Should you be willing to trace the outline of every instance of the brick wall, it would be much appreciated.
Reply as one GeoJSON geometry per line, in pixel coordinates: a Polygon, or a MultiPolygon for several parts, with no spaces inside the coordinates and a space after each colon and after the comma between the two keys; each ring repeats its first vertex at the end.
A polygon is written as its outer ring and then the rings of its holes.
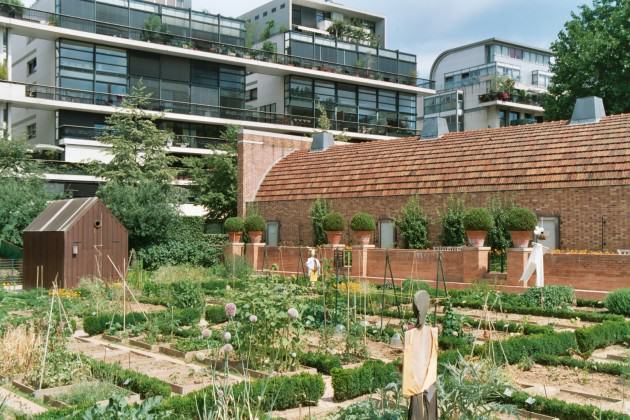
{"type": "MultiPolygon", "coordinates": [[[[538,216],[558,216],[560,221],[560,247],[566,249],[581,249],[598,250],[602,247],[602,236],[605,243],[604,248],[612,250],[630,248],[630,186],[605,186],[595,187],[498,192],[467,193],[459,196],[464,200],[467,206],[485,206],[494,199],[499,199],[532,209],[538,216]]],[[[258,207],[262,215],[268,220],[278,221],[280,225],[280,242],[286,244],[297,244],[301,242],[306,245],[313,243],[313,234],[309,214],[313,200],[296,200],[292,201],[258,202],[258,207]]],[[[381,197],[338,199],[329,200],[333,209],[342,213],[348,221],[356,211],[367,211],[379,219],[390,219],[396,216],[410,196],[389,196],[381,197]]],[[[449,194],[419,195],[422,206],[430,221],[430,238],[433,244],[438,244],[440,212],[444,210],[449,194]]],[[[376,232],[375,243],[378,243],[378,232],[376,232]]],[[[344,241],[348,241],[346,233],[344,241]]]]}

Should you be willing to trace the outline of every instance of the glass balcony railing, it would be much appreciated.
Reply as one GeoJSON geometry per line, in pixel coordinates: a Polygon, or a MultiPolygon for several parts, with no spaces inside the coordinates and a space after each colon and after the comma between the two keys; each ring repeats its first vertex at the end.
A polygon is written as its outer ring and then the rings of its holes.
{"type": "Polygon", "coordinates": [[[542,106],[542,102],[544,94],[525,92],[509,92],[494,91],[479,95],[479,102],[482,103],[494,101],[498,100],[498,101],[518,103],[527,105],[542,106]]]}
{"type": "MultiPolygon", "coordinates": [[[[310,116],[294,115],[266,112],[248,109],[240,109],[159,99],[149,99],[146,103],[145,109],[151,111],[174,113],[226,119],[233,120],[233,124],[243,121],[289,126],[313,128],[317,128],[317,118],[310,116]]],[[[120,106],[125,97],[121,95],[113,95],[95,92],[30,84],[26,84],[25,89],[28,97],[67,102],[111,106],[120,106]]],[[[342,120],[331,120],[332,130],[346,131],[385,136],[413,136],[418,135],[418,131],[411,127],[369,124],[360,122],[357,117],[354,121],[342,120]]]]}
{"type": "Polygon", "coordinates": [[[54,13],[11,5],[0,1],[0,15],[12,18],[87,32],[183,48],[265,62],[311,69],[361,77],[430,89],[435,89],[435,83],[430,80],[388,72],[338,64],[324,60],[304,58],[267,51],[248,48],[241,46],[205,39],[201,39],[190,36],[183,36],[172,33],[137,28],[105,22],[54,13]]]}

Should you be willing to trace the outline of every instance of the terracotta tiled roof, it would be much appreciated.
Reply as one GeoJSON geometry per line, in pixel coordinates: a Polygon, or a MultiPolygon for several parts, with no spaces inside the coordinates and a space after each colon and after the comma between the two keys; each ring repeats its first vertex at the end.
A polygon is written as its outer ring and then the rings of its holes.
{"type": "Polygon", "coordinates": [[[295,151],[280,161],[268,172],[257,193],[257,201],[293,200],[318,198],[369,197],[440,193],[496,191],[614,185],[630,185],[630,113],[604,117],[598,124],[570,125],[564,121],[447,134],[440,139],[424,140],[409,138],[336,146],[322,152],[295,151]]]}

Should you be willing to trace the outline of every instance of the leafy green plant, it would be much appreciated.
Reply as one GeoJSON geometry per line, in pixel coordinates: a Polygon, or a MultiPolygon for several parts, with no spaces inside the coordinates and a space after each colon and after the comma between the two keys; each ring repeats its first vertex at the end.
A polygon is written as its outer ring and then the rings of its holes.
{"type": "Polygon", "coordinates": [[[494,225],[494,221],[491,214],[487,209],[483,208],[471,208],[466,211],[463,220],[465,230],[474,231],[490,231],[494,225]]]}
{"type": "Polygon", "coordinates": [[[110,383],[104,382],[89,382],[75,385],[66,392],[60,394],[55,398],[58,400],[74,406],[89,406],[101,401],[105,401],[112,397],[124,397],[129,395],[129,391],[127,391],[110,383]]]}
{"type": "Polygon", "coordinates": [[[160,406],[161,398],[157,397],[150,398],[137,405],[129,405],[124,398],[119,396],[110,398],[107,405],[95,405],[92,407],[74,414],[85,420],[117,420],[122,419],[145,420],[158,420],[171,418],[172,413],[167,411],[163,411],[160,406]]]}
{"type": "Polygon", "coordinates": [[[180,309],[187,308],[202,308],[205,302],[205,297],[199,284],[189,281],[184,280],[170,284],[172,300],[171,301],[173,306],[180,309]]]}
{"type": "Polygon", "coordinates": [[[333,368],[341,368],[341,360],[338,356],[327,353],[320,352],[314,353],[308,352],[310,353],[304,353],[300,355],[300,361],[303,365],[315,368],[317,369],[317,371],[323,374],[330,375],[333,368]]]}
{"type": "Polygon", "coordinates": [[[506,214],[506,228],[510,231],[533,231],[537,224],[538,220],[535,214],[531,210],[524,208],[515,207],[508,210],[506,214]]]}
{"type": "Polygon", "coordinates": [[[7,80],[8,78],[8,73],[7,66],[6,62],[2,62],[1,64],[0,62],[0,80],[7,80]]]}
{"type": "Polygon", "coordinates": [[[147,398],[155,396],[167,397],[171,395],[171,389],[168,384],[160,380],[132,370],[123,369],[119,364],[111,364],[85,356],[80,357],[85,364],[89,367],[92,377],[104,381],[108,381],[139,394],[143,398],[147,398]]]}
{"type": "Polygon", "coordinates": [[[622,289],[618,289],[609,293],[606,298],[604,303],[606,308],[612,313],[618,314],[626,316],[630,316],[630,288],[624,288],[622,289]]]}
{"type": "Polygon", "coordinates": [[[333,211],[325,215],[322,224],[324,231],[343,231],[345,228],[345,222],[343,216],[337,212],[333,211]]]}
{"type": "Polygon", "coordinates": [[[561,332],[563,333],[520,336],[513,337],[498,343],[487,343],[480,347],[476,347],[476,352],[480,354],[491,354],[491,349],[503,359],[496,362],[506,361],[509,364],[516,364],[525,357],[531,357],[535,359],[541,355],[568,355],[570,351],[578,348],[576,336],[573,332],[561,332]]]}
{"type": "Polygon", "coordinates": [[[43,367],[44,359],[40,360],[40,366],[27,374],[26,381],[35,387],[39,388],[40,382],[40,377],[43,366],[42,388],[47,388],[68,385],[86,378],[89,376],[89,371],[77,355],[68,351],[65,346],[58,342],[54,342],[52,351],[48,352],[45,364],[43,367]]]}
{"type": "Polygon", "coordinates": [[[424,249],[430,247],[430,243],[428,237],[428,222],[417,197],[411,197],[401,212],[401,215],[396,219],[396,223],[406,244],[407,248],[414,249],[424,249]]]}
{"type": "Polygon", "coordinates": [[[316,246],[326,244],[327,240],[324,227],[324,219],[329,212],[330,211],[330,207],[327,201],[323,199],[318,199],[314,201],[312,206],[310,210],[310,216],[312,223],[313,227],[314,239],[314,243],[316,246]]]}
{"type": "Polygon", "coordinates": [[[524,304],[531,307],[539,306],[550,309],[564,309],[572,305],[575,301],[575,293],[573,288],[569,286],[559,285],[551,285],[540,288],[531,288],[521,295],[524,304]]]}
{"type": "Polygon", "coordinates": [[[451,197],[448,199],[446,211],[441,216],[441,226],[440,241],[443,246],[461,246],[465,244],[466,240],[465,230],[463,221],[465,208],[462,200],[451,197]]]}
{"type": "Polygon", "coordinates": [[[228,318],[222,305],[207,305],[205,313],[205,319],[209,322],[216,324],[226,322],[228,318]]]}
{"type": "Polygon", "coordinates": [[[320,102],[318,102],[316,106],[317,113],[319,114],[318,121],[318,127],[323,130],[326,131],[330,130],[332,126],[331,123],[326,107],[320,102]]]}
{"type": "Polygon", "coordinates": [[[224,223],[224,227],[225,231],[230,232],[239,232],[243,231],[245,224],[244,226],[244,221],[242,218],[238,217],[232,217],[227,219],[224,223]]]}
{"type": "Polygon", "coordinates": [[[358,212],[352,217],[351,221],[350,226],[353,231],[372,231],[376,229],[376,225],[375,220],[373,216],[367,213],[363,212],[358,212]]]}
{"type": "Polygon", "coordinates": [[[246,232],[264,231],[266,227],[266,223],[263,217],[257,214],[254,214],[249,216],[245,219],[244,226],[246,232]]]}

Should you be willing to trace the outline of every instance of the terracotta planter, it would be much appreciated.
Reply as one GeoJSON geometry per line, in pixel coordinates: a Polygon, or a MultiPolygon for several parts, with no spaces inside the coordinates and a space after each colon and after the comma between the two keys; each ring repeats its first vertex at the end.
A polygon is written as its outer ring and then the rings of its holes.
{"type": "Polygon", "coordinates": [[[242,232],[238,231],[239,232],[228,232],[228,237],[230,242],[233,243],[240,243],[241,241],[242,236],[242,232]]]}
{"type": "Polygon", "coordinates": [[[468,231],[467,229],[466,233],[470,246],[475,247],[483,247],[485,242],[485,240],[487,233],[486,231],[478,230],[474,230],[468,231]]]}
{"type": "Polygon", "coordinates": [[[252,232],[248,232],[248,236],[251,243],[261,243],[262,241],[263,232],[261,231],[250,231],[252,232]]]}
{"type": "Polygon", "coordinates": [[[512,239],[513,245],[516,248],[529,248],[529,243],[532,237],[532,231],[509,231],[512,239]]]}
{"type": "Polygon", "coordinates": [[[372,231],[355,231],[354,234],[358,245],[369,245],[372,233],[372,231]]]}
{"type": "Polygon", "coordinates": [[[333,245],[339,245],[341,241],[343,231],[325,231],[327,238],[327,240],[328,244],[333,245]]]}

